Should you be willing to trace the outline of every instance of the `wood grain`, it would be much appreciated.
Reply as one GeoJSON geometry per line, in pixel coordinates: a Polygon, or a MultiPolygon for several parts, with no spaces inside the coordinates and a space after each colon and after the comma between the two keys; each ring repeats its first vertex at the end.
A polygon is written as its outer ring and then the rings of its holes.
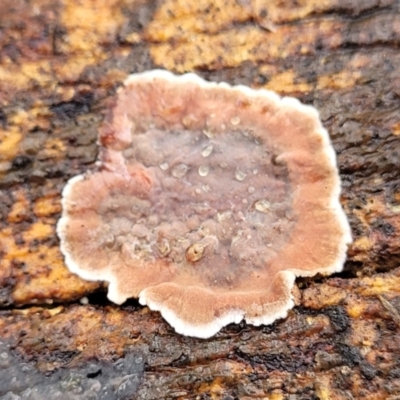
{"type": "Polygon", "coordinates": [[[98,0],[2,0],[0,8],[0,396],[24,396],[28,398],[121,399],[399,399],[400,393],[400,55],[400,3],[396,0],[263,1],[259,0],[98,0]],[[102,283],[85,282],[70,273],[64,265],[54,227],[60,214],[60,192],[69,178],[95,166],[97,129],[117,88],[128,74],[158,67],[178,72],[195,71],[207,79],[270,89],[299,99],[318,108],[336,149],[343,186],[342,202],[351,223],[354,240],[344,272],[334,277],[298,280],[298,305],[287,317],[271,326],[256,328],[244,324],[230,325],[208,341],[179,336],[155,313],[138,305],[134,300],[121,307],[108,304],[102,283]]]}

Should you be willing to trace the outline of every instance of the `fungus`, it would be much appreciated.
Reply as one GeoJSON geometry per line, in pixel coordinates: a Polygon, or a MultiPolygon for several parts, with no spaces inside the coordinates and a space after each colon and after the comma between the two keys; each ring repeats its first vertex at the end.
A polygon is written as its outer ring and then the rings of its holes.
{"type": "Polygon", "coordinates": [[[116,101],[99,132],[99,161],[96,171],[74,177],[67,183],[62,196],[62,215],[57,227],[66,264],[70,270],[85,279],[108,281],[108,298],[119,305],[131,297],[138,297],[140,303],[160,312],[179,334],[206,338],[212,336],[227,324],[244,320],[253,325],[267,324],[284,317],[294,304],[291,292],[296,277],[335,273],[342,270],[351,236],[349,225],[339,201],[340,184],[335,155],[326,130],[321,125],[317,111],[293,98],[281,97],[270,91],[207,82],[192,73],[179,76],[157,70],[129,76],[118,92],[116,101]]]}

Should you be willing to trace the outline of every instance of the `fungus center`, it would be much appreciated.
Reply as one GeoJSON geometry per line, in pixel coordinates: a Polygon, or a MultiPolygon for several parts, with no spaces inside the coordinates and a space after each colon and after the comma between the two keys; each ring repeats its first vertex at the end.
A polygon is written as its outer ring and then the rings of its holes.
{"type": "Polygon", "coordinates": [[[124,158],[128,166],[142,165],[153,180],[152,188],[147,196],[140,198],[121,191],[103,199],[100,206],[104,229],[99,234],[108,252],[121,252],[122,245],[126,262],[135,261],[145,264],[160,259],[186,272],[194,269],[203,276],[205,283],[211,287],[228,287],[235,284],[243,276],[263,268],[285,242],[295,221],[291,211],[290,185],[286,166],[273,163],[274,155],[266,142],[259,142],[252,132],[236,126],[224,127],[218,132],[211,132],[205,129],[196,131],[180,130],[168,131],[150,129],[144,133],[132,133],[132,145],[124,151],[124,158]]]}

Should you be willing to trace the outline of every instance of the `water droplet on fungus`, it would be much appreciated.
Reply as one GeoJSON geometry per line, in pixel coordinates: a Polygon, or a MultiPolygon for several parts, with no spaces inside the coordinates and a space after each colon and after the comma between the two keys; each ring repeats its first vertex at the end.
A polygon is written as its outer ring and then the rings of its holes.
{"type": "Polygon", "coordinates": [[[201,154],[203,157],[207,157],[212,153],[213,149],[213,145],[211,144],[210,144],[204,148],[201,153],[201,154]]]}
{"type": "Polygon", "coordinates": [[[169,168],[169,164],[166,162],[162,163],[159,165],[159,166],[161,170],[165,171],[169,168]]]}
{"type": "Polygon", "coordinates": [[[235,174],[235,176],[236,180],[241,181],[242,181],[246,178],[247,174],[239,169],[236,169],[235,174]]]}
{"type": "Polygon", "coordinates": [[[233,116],[230,120],[231,124],[234,126],[239,125],[241,121],[240,117],[236,116],[234,118],[233,116]]]}
{"type": "Polygon", "coordinates": [[[231,218],[232,216],[232,212],[231,210],[227,210],[222,212],[217,213],[217,219],[219,222],[224,221],[231,218]]]}
{"type": "Polygon", "coordinates": [[[258,211],[264,213],[266,213],[270,211],[271,204],[270,203],[270,202],[264,199],[263,199],[256,201],[254,204],[254,208],[258,211]]]}
{"type": "Polygon", "coordinates": [[[198,173],[201,177],[205,177],[209,174],[210,170],[210,167],[207,165],[201,165],[198,169],[198,173]]]}
{"type": "Polygon", "coordinates": [[[189,167],[185,164],[181,163],[183,164],[179,164],[173,167],[171,172],[172,176],[179,179],[184,177],[189,169],[189,167]]]}
{"type": "Polygon", "coordinates": [[[191,129],[196,125],[197,121],[196,117],[194,115],[190,114],[184,116],[181,121],[183,126],[187,129],[191,129]]]}
{"type": "Polygon", "coordinates": [[[207,129],[203,129],[203,131],[202,131],[206,136],[208,138],[212,138],[214,137],[214,133],[211,130],[207,129]]]}

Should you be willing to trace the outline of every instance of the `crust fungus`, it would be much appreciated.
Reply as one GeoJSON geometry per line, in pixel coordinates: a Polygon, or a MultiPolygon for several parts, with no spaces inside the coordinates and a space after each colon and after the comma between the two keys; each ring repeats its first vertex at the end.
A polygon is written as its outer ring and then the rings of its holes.
{"type": "Polygon", "coordinates": [[[160,312],[179,334],[206,338],[212,336],[227,324],[244,320],[253,325],[268,324],[285,316],[294,303],[291,292],[296,276],[312,276],[318,273],[329,274],[342,270],[351,236],[349,225],[339,201],[340,183],[334,150],[314,108],[289,97],[282,98],[270,91],[207,82],[193,74],[177,76],[165,71],[156,70],[129,76],[118,93],[115,103],[99,133],[100,154],[97,170],[72,178],[65,187],[62,200],[63,212],[57,229],[66,263],[70,270],[85,279],[109,281],[108,298],[119,305],[130,297],[139,297],[140,303],[160,312]]]}

